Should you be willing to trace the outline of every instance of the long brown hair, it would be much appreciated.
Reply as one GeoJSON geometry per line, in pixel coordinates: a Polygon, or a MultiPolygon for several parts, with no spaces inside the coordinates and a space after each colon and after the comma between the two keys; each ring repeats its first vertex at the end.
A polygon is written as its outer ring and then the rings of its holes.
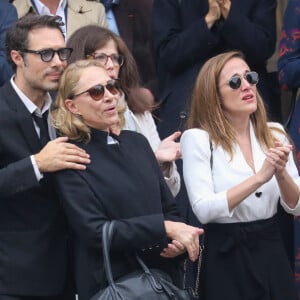
{"type": "Polygon", "coordinates": [[[139,95],[138,91],[137,91],[140,86],[140,78],[137,65],[130,51],[123,40],[112,32],[113,31],[97,25],[88,25],[83,27],[82,27],[73,33],[67,42],[67,47],[73,48],[72,54],[68,61],[70,63],[90,57],[96,50],[105,46],[109,41],[113,40],[115,44],[119,54],[123,56],[124,62],[120,69],[119,75],[120,85],[125,95],[126,100],[130,109],[135,113],[142,113],[148,110],[152,110],[155,104],[148,99],[139,95]]]}
{"type": "MultiPolygon", "coordinates": [[[[243,54],[237,51],[231,51],[216,56],[210,59],[204,64],[199,73],[194,88],[191,103],[190,113],[188,118],[187,127],[190,128],[200,128],[208,132],[211,140],[215,145],[219,145],[232,156],[233,154],[234,144],[236,141],[236,135],[234,130],[227,118],[221,106],[221,97],[218,85],[221,71],[222,71],[227,62],[234,58],[239,58],[245,61],[243,54]]],[[[255,134],[259,142],[262,146],[264,148],[274,147],[275,138],[272,134],[272,130],[279,131],[277,128],[270,128],[267,124],[267,116],[263,101],[258,92],[256,93],[257,103],[257,110],[251,114],[250,118],[253,125],[255,134]]]]}

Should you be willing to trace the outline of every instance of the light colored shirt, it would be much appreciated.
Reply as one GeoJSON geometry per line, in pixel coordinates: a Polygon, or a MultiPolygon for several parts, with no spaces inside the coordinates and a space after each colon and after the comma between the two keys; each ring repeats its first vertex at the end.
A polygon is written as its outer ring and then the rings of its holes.
{"type": "MultiPolygon", "coordinates": [[[[38,116],[42,117],[42,115],[45,111],[49,110],[52,100],[50,95],[48,92],[45,99],[45,103],[41,111],[17,86],[14,81],[14,76],[13,76],[10,81],[12,85],[13,88],[31,115],[34,113],[38,116]]],[[[43,176],[40,172],[37,165],[33,154],[30,157],[37,179],[39,180],[43,178],[43,176]]],[[[48,126],[49,136],[51,140],[56,138],[56,134],[55,130],[50,124],[50,117],[48,113],[48,126]]],[[[36,123],[35,123],[33,118],[33,123],[38,136],[40,136],[40,130],[36,123]]]]}
{"type": "MultiPolygon", "coordinates": [[[[61,17],[63,22],[64,22],[64,26],[61,27],[65,37],[66,39],[66,32],[67,34],[66,25],[66,20],[65,9],[67,5],[67,0],[60,0],[57,10],[55,14],[56,15],[61,17]]],[[[40,15],[54,15],[52,14],[51,14],[49,8],[42,3],[41,1],[37,0],[33,0],[36,10],[37,8],[37,13],[40,15]]]]}
{"type": "MultiPolygon", "coordinates": [[[[204,224],[210,222],[223,223],[244,222],[265,219],[269,218],[276,214],[278,200],[280,196],[280,191],[274,175],[270,181],[261,186],[258,190],[246,198],[238,205],[230,211],[228,205],[227,190],[237,185],[248,178],[253,175],[253,171],[247,163],[238,145],[235,146],[233,159],[230,161],[230,155],[220,146],[214,147],[211,153],[209,136],[206,131],[199,129],[189,129],[182,134],[181,141],[181,147],[183,163],[183,175],[192,209],[200,222],[204,224]],[[212,155],[213,166],[211,170],[210,161],[212,155]],[[259,197],[254,194],[261,193],[259,197]]],[[[254,130],[251,124],[250,129],[250,134],[254,164],[256,172],[261,168],[266,156],[257,139],[254,133],[254,130]]],[[[300,177],[291,152],[286,166],[286,170],[293,179],[296,184],[300,187],[300,177]]],[[[284,210],[297,216],[300,212],[300,200],[294,209],[288,207],[284,201],[280,200],[284,210]]],[[[289,144],[287,139],[283,134],[273,133],[284,144],[289,144]]],[[[278,123],[269,123],[269,125],[276,126],[282,128],[278,123]]]]}
{"type": "Polygon", "coordinates": [[[108,24],[109,29],[115,33],[116,35],[120,36],[120,35],[117,24],[113,11],[111,9],[106,12],[106,17],[108,24]]]}

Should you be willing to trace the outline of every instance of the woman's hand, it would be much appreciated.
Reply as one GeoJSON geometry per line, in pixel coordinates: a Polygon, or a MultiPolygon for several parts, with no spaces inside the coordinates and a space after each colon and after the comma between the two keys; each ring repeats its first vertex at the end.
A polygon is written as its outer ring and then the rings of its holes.
{"type": "Polygon", "coordinates": [[[182,244],[188,253],[189,257],[191,261],[195,261],[198,257],[199,253],[199,236],[204,233],[203,229],[196,227],[191,226],[184,223],[178,222],[169,221],[165,221],[165,227],[167,235],[167,237],[173,240],[175,240],[182,244]]]}
{"type": "Polygon", "coordinates": [[[285,171],[286,164],[288,160],[289,154],[292,151],[293,147],[292,145],[287,145],[283,146],[281,142],[275,142],[275,147],[268,150],[266,154],[266,158],[263,164],[261,169],[258,171],[257,175],[261,177],[261,182],[264,183],[270,180],[273,176],[274,175],[276,176],[277,180],[285,174],[286,170],[285,171]]]}
{"type": "Polygon", "coordinates": [[[285,147],[282,143],[278,142],[275,142],[275,148],[270,148],[266,155],[267,155],[267,159],[269,163],[273,165],[276,170],[276,176],[280,175],[285,170],[286,164],[288,160],[290,152],[294,149],[292,145],[285,145],[285,147]]]}
{"type": "Polygon", "coordinates": [[[205,15],[205,20],[207,24],[207,27],[210,29],[214,24],[221,16],[221,9],[219,4],[218,1],[214,0],[209,0],[208,2],[209,6],[209,10],[206,16],[205,15]]]}
{"type": "Polygon", "coordinates": [[[220,7],[221,13],[224,19],[227,19],[231,6],[231,1],[229,0],[217,0],[218,3],[220,7]]]}
{"type": "Polygon", "coordinates": [[[179,242],[175,240],[173,240],[172,243],[170,243],[169,242],[168,247],[164,248],[160,255],[163,257],[168,258],[173,258],[182,254],[186,252],[186,250],[184,246],[179,242]]]}
{"type": "Polygon", "coordinates": [[[180,147],[180,143],[175,141],[180,137],[181,133],[180,131],[177,131],[163,140],[161,142],[159,146],[159,147],[155,153],[156,159],[161,163],[168,162],[172,162],[180,158],[181,154],[180,147]]]}

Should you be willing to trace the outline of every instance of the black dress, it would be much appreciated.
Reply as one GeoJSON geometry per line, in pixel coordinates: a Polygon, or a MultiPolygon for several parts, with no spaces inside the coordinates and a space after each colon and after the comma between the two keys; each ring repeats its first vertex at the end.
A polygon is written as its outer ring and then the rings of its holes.
{"type": "Polygon", "coordinates": [[[164,219],[180,221],[174,199],[167,186],[148,141],[140,134],[130,131],[124,131],[118,136],[110,135],[116,140],[115,144],[107,144],[108,132],[98,131],[93,129],[91,142],[86,144],[82,142],[76,144],[90,154],[91,162],[85,171],[66,170],[57,173],[57,181],[62,198],[62,203],[74,235],[75,269],[76,282],[79,300],[87,300],[102,287],[106,286],[106,281],[102,263],[101,246],[101,232],[103,223],[108,220],[116,220],[116,233],[113,239],[111,247],[112,265],[114,277],[118,277],[137,267],[130,254],[138,250],[150,266],[162,268],[179,281],[180,277],[177,271],[179,258],[175,259],[164,259],[158,255],[167,242],[164,224],[164,219]]]}

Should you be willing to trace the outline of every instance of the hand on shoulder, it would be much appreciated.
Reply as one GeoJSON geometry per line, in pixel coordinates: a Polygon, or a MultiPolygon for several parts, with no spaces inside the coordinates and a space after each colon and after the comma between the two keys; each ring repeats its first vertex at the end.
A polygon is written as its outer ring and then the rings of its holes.
{"type": "Polygon", "coordinates": [[[90,163],[89,155],[82,149],[71,143],[67,143],[68,139],[67,137],[60,137],[48,142],[40,152],[34,155],[36,162],[40,172],[42,173],[59,171],[60,170],[68,169],[85,170],[86,168],[86,164],[90,163]]]}

